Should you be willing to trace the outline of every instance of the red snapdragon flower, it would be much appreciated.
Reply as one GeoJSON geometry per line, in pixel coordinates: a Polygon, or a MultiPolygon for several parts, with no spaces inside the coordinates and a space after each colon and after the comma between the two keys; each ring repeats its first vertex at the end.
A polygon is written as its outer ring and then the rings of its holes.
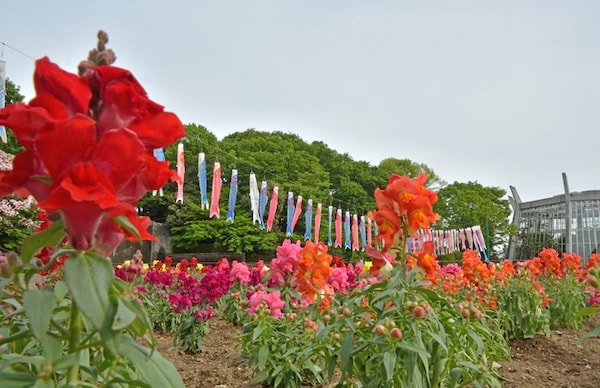
{"type": "Polygon", "coordinates": [[[176,174],[168,169],[168,162],[158,162],[152,154],[153,148],[166,147],[185,134],[183,125],[174,114],[163,111],[163,107],[148,99],[145,91],[129,71],[111,66],[95,66],[81,76],[64,71],[45,57],[36,62],[34,84],[37,96],[28,104],[19,103],[10,105],[0,111],[0,125],[8,126],[25,149],[14,158],[12,171],[0,171],[0,198],[13,192],[22,195],[32,194],[51,219],[62,218],[71,244],[77,250],[91,249],[106,255],[125,238],[154,239],[147,231],[149,218],[137,216],[135,205],[142,195],[163,186],[169,178],[176,179],[176,174]]]}

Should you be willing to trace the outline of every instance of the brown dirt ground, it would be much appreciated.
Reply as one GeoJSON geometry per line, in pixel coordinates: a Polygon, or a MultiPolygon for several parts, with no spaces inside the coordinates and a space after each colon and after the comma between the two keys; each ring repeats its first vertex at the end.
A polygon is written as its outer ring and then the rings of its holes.
{"type": "MultiPolygon", "coordinates": [[[[499,361],[502,366],[501,373],[504,380],[504,387],[512,388],[523,387],[550,388],[595,388],[600,386],[600,337],[581,341],[581,336],[600,323],[600,317],[596,316],[581,329],[555,330],[550,337],[539,336],[529,339],[511,341],[511,360],[499,361]]],[[[169,336],[157,335],[161,354],[175,365],[187,387],[202,388],[259,388],[260,385],[251,385],[252,372],[249,368],[241,366],[242,361],[240,352],[236,345],[236,338],[241,329],[220,318],[212,318],[210,325],[210,333],[205,340],[203,352],[191,355],[172,348],[172,340],[169,336]]]]}

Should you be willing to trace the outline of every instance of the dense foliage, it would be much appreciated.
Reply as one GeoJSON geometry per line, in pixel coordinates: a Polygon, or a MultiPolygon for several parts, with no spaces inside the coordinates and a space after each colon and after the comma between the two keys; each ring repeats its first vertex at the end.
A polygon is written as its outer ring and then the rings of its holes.
{"type": "MultiPolygon", "coordinates": [[[[492,259],[503,259],[501,249],[507,242],[507,237],[512,233],[514,229],[509,220],[511,214],[509,200],[505,197],[506,191],[496,187],[486,187],[476,182],[455,182],[442,188],[438,192],[439,200],[435,205],[435,210],[441,215],[441,220],[435,227],[451,229],[459,229],[479,225],[483,228],[488,239],[487,243],[492,247],[491,252],[492,259]]],[[[536,255],[537,251],[530,256],[536,255]]]]}
{"type": "MultiPolygon", "coordinates": [[[[212,244],[226,252],[253,254],[264,250],[271,251],[284,239],[287,219],[285,197],[288,191],[323,204],[324,212],[329,204],[362,215],[374,208],[373,194],[376,188],[384,187],[391,173],[411,177],[424,173],[428,175],[427,187],[439,190],[440,202],[435,206],[442,219],[433,228],[459,228],[480,225],[488,232],[497,259],[512,230],[509,224],[510,209],[505,190],[495,187],[486,187],[476,183],[454,183],[449,185],[426,164],[392,157],[385,158],[376,166],[364,161],[357,161],[347,154],[341,154],[320,141],[307,142],[297,135],[284,132],[263,132],[253,129],[233,133],[220,140],[204,126],[192,123],[185,125],[186,135],[183,139],[186,163],[183,205],[175,203],[176,183],[168,183],[164,188],[164,196],[148,194],[139,201],[140,213],[151,217],[154,221],[169,224],[174,238],[171,244],[175,252],[198,252],[203,245],[212,244]],[[208,217],[208,211],[200,208],[197,154],[203,151],[206,156],[209,194],[212,188],[212,165],[216,160],[222,165],[223,185],[220,204],[222,215],[226,210],[231,169],[238,168],[239,192],[238,190],[235,222],[229,223],[208,217]],[[248,181],[250,172],[254,172],[259,180],[267,180],[270,189],[279,186],[279,205],[273,231],[267,233],[251,223],[248,181]]],[[[7,104],[24,101],[18,86],[7,79],[7,104]]],[[[9,129],[7,145],[0,142],[0,149],[15,155],[21,148],[9,129]]],[[[303,239],[304,217],[300,217],[292,238],[303,239]]],[[[177,144],[165,149],[165,158],[175,164],[177,144]]],[[[348,259],[358,254],[335,249],[335,253],[348,259]]],[[[13,234],[26,235],[30,230],[14,230],[13,234]]],[[[322,218],[321,231],[326,230],[326,217],[322,218]]],[[[440,257],[441,262],[449,259],[440,257]]]]}
{"type": "MultiPolygon", "coordinates": [[[[429,166],[406,159],[385,158],[376,167],[365,161],[356,161],[347,154],[341,154],[319,141],[308,143],[295,134],[280,132],[263,132],[253,129],[227,135],[220,141],[204,126],[189,123],[186,127],[187,134],[184,139],[186,166],[183,204],[175,204],[176,183],[170,183],[165,187],[163,197],[149,194],[140,201],[143,214],[151,216],[155,221],[167,223],[171,228],[173,237],[172,246],[176,252],[200,252],[199,247],[205,244],[214,244],[225,252],[252,253],[262,250],[271,251],[286,237],[286,195],[288,191],[323,204],[325,214],[327,206],[339,207],[363,215],[375,207],[373,196],[375,189],[385,186],[391,173],[413,177],[425,172],[429,177],[427,186],[439,190],[442,206],[437,210],[443,218],[433,227],[460,228],[476,225],[487,225],[493,237],[491,244],[501,248],[508,236],[510,209],[505,190],[478,185],[453,183],[445,192],[446,183],[429,166]],[[231,169],[237,169],[239,182],[235,223],[209,218],[209,211],[202,209],[198,181],[198,169],[197,156],[200,151],[206,153],[208,194],[212,188],[212,164],[218,160],[224,173],[220,205],[222,215],[226,210],[231,169]],[[249,175],[253,171],[259,181],[266,180],[270,190],[275,186],[279,186],[279,205],[273,229],[269,234],[251,222],[249,190],[249,175]],[[477,210],[461,219],[458,214],[465,206],[466,200],[477,210]]],[[[304,217],[300,217],[292,238],[302,240],[305,227],[304,217]]],[[[176,161],[176,144],[165,151],[167,160],[176,161]]],[[[325,215],[322,219],[321,234],[327,228],[325,215]]],[[[336,252],[348,259],[352,252],[336,252]]]]}

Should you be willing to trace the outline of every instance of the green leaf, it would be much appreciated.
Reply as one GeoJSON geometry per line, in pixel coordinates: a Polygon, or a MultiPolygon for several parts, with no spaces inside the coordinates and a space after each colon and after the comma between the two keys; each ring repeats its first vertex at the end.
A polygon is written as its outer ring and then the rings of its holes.
{"type": "Polygon", "coordinates": [[[351,356],[353,345],[353,332],[349,332],[344,338],[340,352],[341,354],[340,361],[342,372],[348,373],[351,372],[352,365],[352,361],[351,356]]]}
{"type": "Polygon", "coordinates": [[[264,328],[263,326],[258,326],[253,330],[253,334],[252,339],[253,341],[257,339],[261,334],[263,332],[264,328]]]}
{"type": "Polygon", "coordinates": [[[65,233],[63,221],[58,221],[51,224],[47,229],[29,236],[24,239],[21,249],[21,257],[24,263],[30,262],[34,254],[44,247],[54,247],[62,240],[65,235],[65,233]]]}
{"type": "Polygon", "coordinates": [[[53,362],[61,357],[62,353],[62,345],[53,335],[45,334],[42,341],[43,347],[43,355],[48,361],[53,362]]]}
{"type": "MultiPolygon", "coordinates": [[[[136,336],[140,337],[144,335],[148,330],[152,335],[152,323],[146,311],[136,298],[132,298],[126,297],[122,297],[120,300],[127,308],[135,314],[136,318],[133,322],[129,327],[128,330],[136,336]]],[[[152,338],[152,342],[154,345],[154,338],[152,338]]]]}
{"type": "Polygon", "coordinates": [[[66,260],[64,267],[65,280],[71,292],[74,301],[85,317],[89,319],[101,335],[108,350],[115,354],[119,354],[119,344],[118,333],[112,329],[117,306],[110,302],[109,291],[114,275],[112,264],[105,258],[93,253],[76,253],[66,260]]]}
{"type": "Polygon", "coordinates": [[[265,365],[269,355],[269,351],[268,346],[264,345],[258,350],[257,367],[260,369],[264,368],[265,365]]]}
{"type": "Polygon", "coordinates": [[[269,371],[265,369],[266,370],[261,370],[255,373],[251,381],[251,384],[260,384],[270,379],[269,371]]]}
{"type": "Polygon", "coordinates": [[[127,307],[119,297],[117,300],[117,309],[111,328],[114,330],[121,330],[130,325],[136,318],[136,314],[127,307]]]}
{"type": "Polygon", "coordinates": [[[183,388],[184,384],[175,367],[171,363],[164,359],[160,353],[144,347],[137,343],[129,336],[124,336],[121,345],[121,350],[123,355],[134,364],[137,370],[145,381],[152,387],[163,388],[161,387],[183,388]]]}
{"type": "Polygon", "coordinates": [[[597,313],[600,312],[600,309],[596,307],[592,306],[588,306],[584,308],[583,308],[577,312],[574,316],[574,319],[579,319],[585,317],[592,316],[597,313]]]}
{"type": "Polygon", "coordinates": [[[591,331],[585,334],[582,338],[585,339],[596,337],[600,336],[600,325],[598,325],[591,331]]]}
{"type": "Polygon", "coordinates": [[[63,300],[67,294],[68,290],[67,284],[63,281],[57,281],[54,285],[54,294],[57,302],[59,302],[63,300]]]}
{"type": "Polygon", "coordinates": [[[47,378],[45,379],[37,379],[35,383],[32,387],[33,388],[54,388],[55,386],[54,382],[51,380],[47,378]]]}
{"type": "Polygon", "coordinates": [[[50,325],[50,321],[53,310],[56,304],[55,298],[53,292],[50,288],[45,288],[38,290],[31,290],[25,291],[23,295],[25,312],[30,321],[31,329],[35,337],[41,342],[50,325]]]}
{"type": "Polygon", "coordinates": [[[82,255],[73,254],[64,264],[66,282],[73,295],[75,302],[87,318],[98,328],[102,327],[107,320],[107,313],[110,307],[109,294],[109,289],[113,274],[112,266],[109,261],[99,256],[86,254],[82,255]]]}
{"type": "Polygon", "coordinates": [[[383,355],[383,364],[385,369],[386,375],[386,377],[388,381],[393,379],[394,375],[394,370],[396,362],[396,353],[392,351],[386,351],[383,355]]]}
{"type": "Polygon", "coordinates": [[[2,371],[0,374],[0,381],[2,382],[2,386],[8,388],[25,388],[32,387],[35,381],[35,377],[30,374],[26,373],[21,373],[6,371],[2,371]]]}
{"type": "Polygon", "coordinates": [[[57,360],[53,363],[53,371],[57,371],[65,369],[65,370],[72,366],[76,363],[78,359],[77,354],[73,353],[69,354],[64,357],[57,360]]]}
{"type": "Polygon", "coordinates": [[[428,369],[428,365],[429,355],[428,351],[423,347],[413,343],[405,342],[407,341],[403,341],[398,344],[399,347],[409,351],[414,352],[418,355],[425,369],[428,369]]]}

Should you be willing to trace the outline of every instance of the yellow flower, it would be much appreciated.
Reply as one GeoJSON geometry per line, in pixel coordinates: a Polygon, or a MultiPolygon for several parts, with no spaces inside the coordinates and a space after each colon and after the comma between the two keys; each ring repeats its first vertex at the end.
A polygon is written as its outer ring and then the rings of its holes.
{"type": "Polygon", "coordinates": [[[366,273],[370,272],[370,268],[372,267],[372,261],[366,261],[363,266],[363,272],[366,273]]]}

